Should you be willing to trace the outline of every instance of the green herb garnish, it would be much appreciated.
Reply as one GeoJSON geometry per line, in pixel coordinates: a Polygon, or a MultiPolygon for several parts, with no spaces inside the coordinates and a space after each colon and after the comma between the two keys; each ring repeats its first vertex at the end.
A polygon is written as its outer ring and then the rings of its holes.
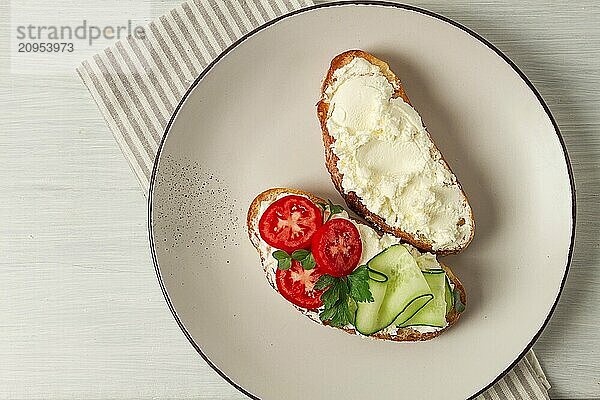
{"type": "Polygon", "coordinates": [[[341,213],[345,210],[344,209],[343,207],[339,205],[333,204],[331,200],[327,199],[328,203],[317,202],[316,204],[321,208],[322,208],[324,213],[329,210],[329,214],[327,218],[324,222],[325,223],[329,221],[333,216],[333,215],[341,213]]]}
{"type": "Polygon", "coordinates": [[[369,271],[366,265],[363,265],[354,270],[347,278],[349,284],[350,294],[351,298],[358,302],[373,302],[374,300],[369,288],[369,271]]]}
{"type": "Polygon", "coordinates": [[[341,213],[345,210],[344,209],[342,206],[333,204],[330,199],[329,201],[328,199],[328,203],[330,214],[329,219],[334,215],[340,213],[341,213]]]}
{"type": "Polygon", "coordinates": [[[286,270],[290,268],[291,266],[291,256],[285,251],[281,250],[277,250],[271,254],[277,260],[278,268],[278,269],[282,270],[286,270]]]}
{"type": "Polygon", "coordinates": [[[277,261],[278,269],[283,270],[288,270],[291,266],[292,260],[298,261],[305,270],[309,270],[313,269],[317,265],[312,254],[309,250],[300,249],[294,251],[291,255],[283,250],[277,250],[271,254],[277,261]]]}
{"type": "Polygon", "coordinates": [[[324,309],[319,315],[321,320],[328,323],[333,326],[342,327],[354,322],[354,316],[350,310],[350,302],[370,302],[374,301],[372,294],[369,288],[369,273],[367,267],[363,265],[354,270],[351,274],[346,277],[336,277],[326,274],[321,276],[315,285],[315,289],[320,290],[328,288],[321,296],[324,305],[324,309]]]}
{"type": "Polygon", "coordinates": [[[317,265],[312,254],[309,250],[300,249],[293,252],[291,256],[294,260],[299,261],[304,270],[310,270],[312,269],[317,265]]]}

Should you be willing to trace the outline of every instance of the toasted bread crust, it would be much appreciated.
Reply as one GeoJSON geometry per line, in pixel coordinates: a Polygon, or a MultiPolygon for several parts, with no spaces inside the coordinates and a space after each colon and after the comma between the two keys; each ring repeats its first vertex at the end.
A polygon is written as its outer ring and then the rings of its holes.
{"type": "MultiPolygon", "coordinates": [[[[260,210],[262,202],[272,202],[281,194],[294,194],[306,196],[313,202],[326,202],[326,201],[310,193],[298,190],[286,188],[273,188],[265,191],[258,195],[252,202],[249,208],[247,216],[247,227],[250,240],[259,253],[262,264],[269,255],[261,254],[259,249],[260,237],[257,227],[257,222],[260,217],[260,210]]],[[[398,341],[422,341],[431,339],[440,335],[457,322],[461,315],[453,307],[446,317],[448,324],[445,328],[434,332],[422,333],[410,328],[400,328],[396,335],[385,334],[380,332],[367,337],[383,340],[398,341]]],[[[460,293],[461,302],[466,305],[466,292],[464,287],[448,266],[440,263],[447,275],[449,279],[460,293]]],[[[356,334],[355,329],[336,328],[351,334],[356,334]]],[[[277,290],[275,283],[268,280],[272,287],[277,290]]],[[[358,223],[362,222],[354,220],[358,223]]],[[[302,309],[295,307],[301,311],[302,309]]]]}
{"type": "MultiPolygon", "coordinates": [[[[331,148],[335,140],[329,133],[327,126],[327,118],[329,110],[329,103],[325,101],[325,90],[334,83],[334,72],[350,62],[355,58],[362,58],[379,67],[383,74],[394,87],[395,91],[392,97],[396,98],[400,97],[406,102],[412,106],[410,101],[399,78],[392,72],[388,64],[372,55],[361,50],[350,50],[338,55],[333,59],[321,86],[321,98],[317,105],[317,114],[321,127],[325,153],[325,163],[335,187],[344,198],[348,206],[361,217],[375,225],[381,231],[392,234],[420,249],[442,255],[459,253],[466,248],[473,238],[474,232],[474,220],[471,208],[470,215],[473,224],[470,237],[463,245],[452,248],[433,251],[432,242],[420,237],[415,236],[398,228],[388,225],[383,218],[367,209],[355,192],[345,192],[342,186],[343,174],[337,169],[338,158],[331,148]]],[[[458,184],[463,196],[467,198],[459,182],[458,184]]],[[[446,168],[452,172],[449,166],[442,156],[446,168]]],[[[430,141],[435,144],[427,131],[430,141]]]]}

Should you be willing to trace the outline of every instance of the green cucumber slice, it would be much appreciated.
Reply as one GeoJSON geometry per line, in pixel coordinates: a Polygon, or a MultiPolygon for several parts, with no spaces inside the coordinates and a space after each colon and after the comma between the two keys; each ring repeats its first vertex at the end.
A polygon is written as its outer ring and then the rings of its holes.
{"type": "Polygon", "coordinates": [[[446,273],[442,270],[431,270],[427,271],[423,271],[423,275],[428,284],[430,289],[433,294],[434,298],[409,319],[404,322],[395,322],[399,327],[416,326],[429,326],[443,328],[446,324],[446,302],[445,298],[446,282],[446,273]]]}
{"type": "Polygon", "coordinates": [[[449,279],[446,275],[445,284],[445,288],[444,293],[446,304],[446,315],[451,311],[454,305],[452,289],[450,285],[449,279]]]}
{"type": "Polygon", "coordinates": [[[370,273],[369,287],[375,301],[368,303],[358,303],[355,320],[356,330],[365,335],[369,335],[379,331],[398,320],[402,323],[409,319],[430,301],[434,297],[421,271],[412,255],[404,246],[399,244],[389,247],[375,256],[367,263],[370,273]],[[385,275],[386,279],[382,279],[385,275]]]}

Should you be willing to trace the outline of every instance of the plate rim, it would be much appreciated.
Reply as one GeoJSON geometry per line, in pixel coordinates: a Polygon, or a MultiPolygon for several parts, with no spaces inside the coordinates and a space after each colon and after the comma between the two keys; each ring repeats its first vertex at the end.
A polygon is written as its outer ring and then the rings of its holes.
{"type": "Polygon", "coordinates": [[[539,329],[515,360],[487,385],[470,396],[467,400],[473,399],[491,387],[507,374],[526,354],[533,346],[543,332],[553,315],[564,289],[566,280],[571,266],[576,230],[576,190],[573,171],[569,155],[564,140],[557,123],[548,106],[534,85],[512,60],[493,44],[470,28],[438,13],[412,5],[381,0],[343,0],[309,6],[292,11],[269,21],[248,32],[235,41],[221,53],[198,75],[187,89],[171,115],[162,135],[153,164],[148,193],[148,230],[150,249],[155,272],[162,292],[166,302],[175,320],[189,342],[207,364],[222,378],[236,389],[253,400],[263,400],[238,384],[209,359],[187,330],[176,312],[163,281],[155,249],[152,214],[153,206],[153,194],[160,157],[168,134],[181,108],[191,93],[202,79],[208,74],[219,61],[235,48],[259,32],[281,21],[303,13],[319,9],[343,6],[376,6],[396,8],[416,12],[439,20],[459,29],[468,34],[489,48],[513,69],[529,88],[539,102],[552,124],[563,153],[569,179],[571,198],[571,234],[568,254],[564,272],[558,293],[550,310],[539,329]]]}

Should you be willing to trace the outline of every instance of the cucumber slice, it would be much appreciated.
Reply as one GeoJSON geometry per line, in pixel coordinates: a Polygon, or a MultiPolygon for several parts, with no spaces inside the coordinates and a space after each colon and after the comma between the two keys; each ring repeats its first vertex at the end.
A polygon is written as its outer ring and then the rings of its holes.
{"type": "Polygon", "coordinates": [[[447,276],[446,275],[445,284],[445,290],[444,292],[446,304],[446,315],[451,311],[454,306],[453,295],[449,280],[447,276]]]}
{"type": "Polygon", "coordinates": [[[355,320],[356,330],[365,335],[369,335],[379,331],[398,320],[402,323],[409,319],[430,301],[434,297],[421,271],[412,255],[404,246],[398,244],[389,247],[375,256],[367,263],[370,273],[369,287],[375,301],[368,303],[358,303],[355,320]]]}
{"type": "Polygon", "coordinates": [[[433,294],[433,299],[429,302],[408,320],[403,323],[397,321],[396,323],[399,327],[416,326],[421,326],[444,327],[446,324],[446,302],[445,298],[446,284],[446,273],[442,270],[431,270],[427,271],[423,271],[423,275],[428,284],[430,289],[433,294]]]}

